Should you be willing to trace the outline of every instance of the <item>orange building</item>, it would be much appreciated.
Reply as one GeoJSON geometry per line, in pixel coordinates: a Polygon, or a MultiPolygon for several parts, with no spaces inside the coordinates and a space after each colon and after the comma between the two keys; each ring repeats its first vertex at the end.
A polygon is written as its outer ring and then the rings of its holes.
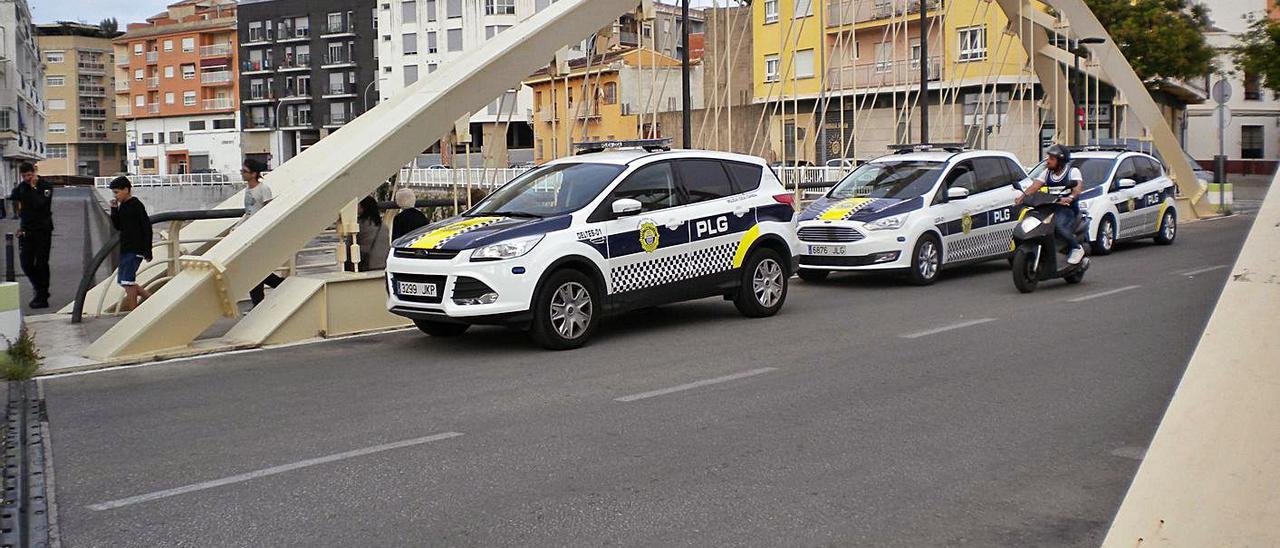
{"type": "Polygon", "coordinates": [[[168,6],[166,11],[147,19],[145,23],[130,24],[125,34],[114,40],[116,116],[126,121],[129,172],[141,174],[177,174],[212,171],[234,171],[240,162],[238,104],[236,0],[185,0],[168,6]]]}

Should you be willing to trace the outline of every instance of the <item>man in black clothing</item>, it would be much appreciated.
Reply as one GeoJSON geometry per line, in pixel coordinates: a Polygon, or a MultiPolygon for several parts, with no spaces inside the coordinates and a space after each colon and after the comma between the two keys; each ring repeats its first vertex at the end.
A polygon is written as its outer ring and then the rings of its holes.
{"type": "Polygon", "coordinates": [[[124,311],[130,311],[137,307],[139,297],[145,299],[150,297],[150,292],[136,281],[137,271],[143,260],[152,262],[152,243],[153,235],[151,222],[142,202],[131,194],[131,182],[124,176],[115,178],[109,185],[114,197],[111,203],[111,220],[113,225],[120,233],[120,257],[117,278],[118,284],[124,288],[126,295],[124,306],[124,311]]]}
{"type": "Polygon", "coordinates": [[[50,273],[49,262],[53,228],[52,206],[53,186],[36,175],[35,166],[28,162],[24,162],[19,169],[21,181],[14,190],[13,197],[20,216],[19,242],[20,262],[24,273],[32,284],[35,294],[29,305],[31,309],[41,309],[48,308],[50,273]]]}

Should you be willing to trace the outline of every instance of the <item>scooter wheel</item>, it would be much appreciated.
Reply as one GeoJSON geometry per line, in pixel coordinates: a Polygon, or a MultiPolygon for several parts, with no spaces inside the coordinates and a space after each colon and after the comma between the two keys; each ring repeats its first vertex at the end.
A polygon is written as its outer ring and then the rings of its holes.
{"type": "Polygon", "coordinates": [[[1012,258],[1012,275],[1015,286],[1020,293],[1030,293],[1035,291],[1038,285],[1038,279],[1034,270],[1035,266],[1029,253],[1019,248],[1014,254],[1012,258]]]}

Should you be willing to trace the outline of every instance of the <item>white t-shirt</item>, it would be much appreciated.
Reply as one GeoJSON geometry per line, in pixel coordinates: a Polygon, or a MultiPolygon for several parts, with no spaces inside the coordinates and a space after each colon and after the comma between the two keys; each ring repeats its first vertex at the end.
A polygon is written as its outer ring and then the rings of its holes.
{"type": "Polygon", "coordinates": [[[244,196],[244,216],[248,217],[260,211],[264,205],[272,199],[273,195],[269,187],[264,183],[260,182],[255,188],[246,188],[244,196]]]}
{"type": "Polygon", "coordinates": [[[1064,194],[1079,183],[1083,183],[1083,177],[1079,169],[1075,167],[1071,167],[1062,174],[1057,174],[1046,168],[1037,178],[1037,182],[1042,184],[1051,193],[1060,194],[1064,194]]]}

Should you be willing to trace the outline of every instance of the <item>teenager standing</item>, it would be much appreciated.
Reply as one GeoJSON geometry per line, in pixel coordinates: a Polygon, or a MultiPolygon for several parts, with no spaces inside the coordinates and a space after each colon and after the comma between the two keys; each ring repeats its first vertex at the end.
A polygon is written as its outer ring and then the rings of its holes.
{"type": "Polygon", "coordinates": [[[124,310],[131,311],[138,305],[139,298],[146,299],[151,295],[146,288],[138,284],[136,278],[139,267],[144,260],[148,262],[153,260],[152,251],[153,229],[145,207],[140,200],[132,195],[131,182],[124,176],[115,178],[109,185],[114,197],[111,203],[111,221],[114,228],[120,232],[120,257],[117,275],[117,282],[126,292],[124,310]]]}

